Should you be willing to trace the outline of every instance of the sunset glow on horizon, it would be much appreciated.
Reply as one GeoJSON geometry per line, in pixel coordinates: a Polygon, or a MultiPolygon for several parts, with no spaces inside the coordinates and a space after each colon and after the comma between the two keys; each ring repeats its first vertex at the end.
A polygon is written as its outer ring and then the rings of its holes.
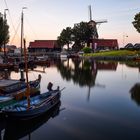
{"type": "Polygon", "coordinates": [[[138,0],[124,0],[126,1],[118,0],[79,0],[69,0],[71,1],[63,0],[13,0],[0,0],[0,12],[3,13],[5,8],[9,8],[9,12],[7,12],[7,21],[10,28],[10,40],[9,44],[17,45],[15,46],[20,47],[20,27],[22,7],[28,7],[24,11],[24,36],[28,42],[36,40],[52,40],[57,39],[63,29],[67,27],[73,27],[75,23],[80,23],[78,22],[84,21],[89,22],[88,7],[90,4],[92,8],[92,20],[100,20],[107,19],[108,22],[100,25],[98,28],[99,38],[109,39],[118,39],[119,47],[122,47],[123,43],[125,45],[128,43],[140,43],[140,35],[133,26],[132,22],[136,13],[140,12],[140,7],[139,9],[140,1],[138,0]]]}

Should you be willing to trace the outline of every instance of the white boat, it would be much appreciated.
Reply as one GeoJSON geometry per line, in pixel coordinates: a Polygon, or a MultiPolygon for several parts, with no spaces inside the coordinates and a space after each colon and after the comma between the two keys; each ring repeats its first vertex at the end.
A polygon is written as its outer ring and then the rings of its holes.
{"type": "Polygon", "coordinates": [[[66,51],[62,51],[60,54],[60,58],[68,58],[68,53],[66,51]]]}

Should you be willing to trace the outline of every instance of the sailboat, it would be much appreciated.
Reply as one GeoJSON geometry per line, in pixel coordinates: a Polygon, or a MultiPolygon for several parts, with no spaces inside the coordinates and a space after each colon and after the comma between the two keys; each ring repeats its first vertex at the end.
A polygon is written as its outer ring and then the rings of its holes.
{"type": "MultiPolygon", "coordinates": [[[[24,77],[24,71],[25,70],[21,69],[20,70],[21,79],[20,80],[10,79],[4,79],[0,80],[0,99],[1,103],[3,100],[3,102],[8,101],[11,99],[12,100],[14,98],[19,100],[20,99],[24,98],[25,96],[25,92],[27,88],[27,87],[24,77]]],[[[29,82],[30,86],[30,90],[33,94],[38,92],[40,87],[41,75],[38,75],[38,79],[29,82]]],[[[21,20],[21,61],[22,63],[22,58],[23,54],[22,50],[23,40],[23,13],[23,9],[22,11],[21,20]]],[[[22,8],[24,9],[26,7],[22,8]]]]}
{"type": "Polygon", "coordinates": [[[31,97],[28,94],[27,100],[23,100],[6,106],[1,109],[1,113],[5,115],[6,118],[11,119],[15,119],[24,120],[37,117],[44,113],[48,111],[57,104],[60,100],[61,90],[54,90],[54,91],[42,93],[42,94],[31,97]]]}
{"type": "Polygon", "coordinates": [[[39,95],[33,96],[35,97],[30,97],[30,87],[28,79],[28,75],[27,58],[26,50],[25,39],[24,42],[24,48],[25,66],[26,77],[27,89],[27,94],[26,92],[27,99],[25,100],[20,101],[10,105],[3,107],[1,111],[7,118],[12,119],[17,119],[22,120],[32,118],[34,118],[41,115],[42,114],[48,111],[57,104],[60,100],[60,98],[61,92],[64,88],[61,90],[60,91],[59,87],[55,90],[51,90],[47,92],[43,93],[39,95]]]}

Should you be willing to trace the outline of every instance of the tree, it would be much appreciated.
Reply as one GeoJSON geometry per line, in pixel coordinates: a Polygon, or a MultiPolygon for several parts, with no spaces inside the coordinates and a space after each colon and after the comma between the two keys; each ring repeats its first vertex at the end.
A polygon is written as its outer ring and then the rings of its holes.
{"type": "Polygon", "coordinates": [[[0,48],[5,42],[5,44],[9,42],[9,26],[7,25],[7,21],[3,19],[1,12],[0,14],[0,48]]]}
{"type": "Polygon", "coordinates": [[[134,21],[132,22],[134,27],[135,27],[138,32],[140,33],[140,12],[136,14],[134,18],[134,21]]]}
{"type": "Polygon", "coordinates": [[[71,27],[67,27],[66,29],[63,29],[60,35],[57,39],[58,44],[62,46],[67,45],[69,51],[69,46],[72,42],[71,35],[72,35],[72,31],[71,27]]]}
{"type": "Polygon", "coordinates": [[[94,33],[93,31],[93,27],[91,26],[86,22],[82,22],[80,23],[75,25],[73,29],[73,34],[74,36],[73,41],[75,42],[75,46],[79,46],[81,49],[83,46],[83,44],[88,43],[88,42],[92,37],[94,33]]]}
{"type": "Polygon", "coordinates": [[[90,43],[93,38],[95,38],[95,35],[97,39],[98,37],[96,26],[91,26],[89,23],[85,22],[80,22],[79,24],[75,24],[75,25],[72,29],[69,27],[68,27],[65,29],[63,29],[60,35],[57,40],[58,44],[62,46],[67,45],[69,50],[69,44],[73,43],[72,42],[73,40],[74,44],[73,46],[74,48],[74,49],[78,51],[79,50],[83,48],[85,43],[90,43]]]}

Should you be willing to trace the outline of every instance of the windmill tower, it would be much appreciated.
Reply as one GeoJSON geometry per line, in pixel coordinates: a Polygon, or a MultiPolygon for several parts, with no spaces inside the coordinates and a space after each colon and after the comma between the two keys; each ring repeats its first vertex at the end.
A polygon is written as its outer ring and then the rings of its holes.
{"type": "Polygon", "coordinates": [[[93,29],[93,39],[97,39],[98,37],[97,24],[99,29],[99,26],[103,23],[107,23],[107,20],[100,20],[98,21],[92,20],[92,11],[91,6],[90,4],[88,8],[89,12],[89,20],[88,24],[93,27],[94,31],[93,29]]]}

